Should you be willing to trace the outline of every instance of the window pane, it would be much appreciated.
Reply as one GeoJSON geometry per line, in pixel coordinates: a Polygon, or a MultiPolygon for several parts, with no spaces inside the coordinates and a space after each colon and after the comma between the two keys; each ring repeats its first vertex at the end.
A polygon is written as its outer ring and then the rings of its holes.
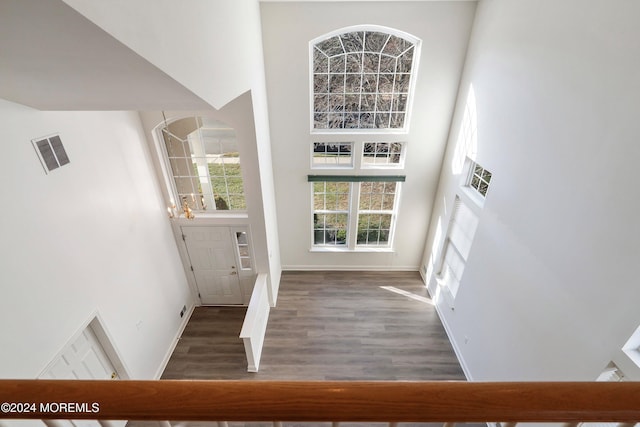
{"type": "Polygon", "coordinates": [[[329,59],[329,72],[332,73],[344,73],[345,71],[345,55],[338,55],[340,56],[336,56],[329,59]]]}
{"type": "Polygon", "coordinates": [[[352,54],[348,54],[346,58],[346,73],[360,73],[362,70],[362,53],[354,53],[352,54]]]}
{"type": "Polygon", "coordinates": [[[362,92],[369,93],[373,93],[377,92],[377,74],[373,74],[369,73],[370,74],[363,74],[362,77],[362,92]]]}
{"type": "Polygon", "coordinates": [[[412,45],[410,42],[394,35],[391,35],[382,52],[389,55],[395,56],[399,55],[412,45]]]}
{"type": "Polygon", "coordinates": [[[314,195],[314,213],[313,217],[314,241],[314,245],[346,245],[348,221],[348,213],[344,213],[349,210],[350,184],[342,182],[317,182],[313,183],[314,195]]]}
{"type": "Polygon", "coordinates": [[[190,198],[193,193],[196,201],[189,200],[190,207],[195,210],[217,209],[224,210],[245,209],[241,164],[234,131],[231,127],[221,122],[207,118],[189,117],[177,120],[168,125],[168,130],[173,136],[165,138],[170,165],[176,188],[179,195],[186,195],[190,198]],[[179,134],[184,134],[185,129],[193,129],[194,123],[199,126],[182,140],[174,135],[179,134]]]}
{"type": "Polygon", "coordinates": [[[352,166],[351,143],[313,143],[313,148],[312,165],[318,167],[348,167],[352,166]]]}
{"type": "Polygon", "coordinates": [[[410,41],[378,31],[355,32],[333,36],[315,44],[312,52],[314,76],[312,101],[314,113],[335,112],[331,114],[314,114],[313,125],[315,129],[380,129],[401,128],[405,126],[404,114],[406,110],[412,64],[415,47],[410,41]],[[347,96],[328,99],[318,96],[328,93],[347,96]],[[402,94],[402,97],[392,98],[388,96],[376,101],[382,94],[402,94]],[[355,114],[334,114],[345,111],[355,114]],[[359,97],[353,96],[361,94],[370,95],[359,97]],[[390,116],[391,111],[398,113],[390,116]],[[372,112],[381,112],[379,116],[372,112]]]}
{"type": "Polygon", "coordinates": [[[471,184],[470,184],[473,188],[478,189],[479,189],[480,181],[479,179],[475,174],[472,178],[471,184]]]}
{"type": "Polygon", "coordinates": [[[238,244],[244,245],[248,244],[246,232],[238,232],[236,233],[238,244]]]}
{"type": "Polygon", "coordinates": [[[328,75],[324,74],[317,74],[315,75],[314,76],[314,92],[318,94],[327,93],[329,90],[328,81],[328,75]]]}
{"type": "Polygon", "coordinates": [[[314,128],[320,128],[324,129],[329,128],[328,122],[328,118],[326,113],[316,113],[318,114],[314,114],[314,128]]]}
{"type": "Polygon", "coordinates": [[[319,245],[342,245],[346,244],[347,228],[347,222],[348,218],[347,214],[314,214],[314,244],[319,245]]]}
{"type": "Polygon", "coordinates": [[[471,162],[469,177],[466,185],[476,190],[482,197],[486,196],[490,182],[492,178],[492,173],[488,171],[478,164],[469,160],[470,164],[471,162]]]}
{"type": "Polygon", "coordinates": [[[390,119],[390,128],[402,128],[404,125],[404,114],[402,113],[392,113],[390,119]]]}
{"type": "Polygon", "coordinates": [[[351,238],[357,245],[380,246],[389,246],[390,242],[393,217],[395,213],[395,203],[396,193],[398,189],[398,182],[359,182],[355,188],[356,183],[340,182],[312,182],[314,203],[313,222],[313,245],[349,245],[348,238],[349,213],[352,212],[357,215],[357,230],[351,238]],[[357,211],[350,204],[351,195],[350,188],[358,189],[358,198],[357,211]]]}
{"type": "Polygon", "coordinates": [[[216,195],[215,199],[214,197],[215,202],[216,210],[228,210],[230,209],[230,205],[229,198],[227,195],[216,195]]]}
{"type": "Polygon", "coordinates": [[[411,48],[408,50],[398,58],[397,65],[397,72],[407,73],[411,72],[413,56],[413,48],[411,48]]]}
{"type": "Polygon", "coordinates": [[[337,36],[334,36],[317,44],[316,47],[326,55],[330,57],[339,54],[344,53],[341,42],[337,36]]]}
{"type": "Polygon", "coordinates": [[[163,132],[163,135],[167,152],[169,157],[185,157],[191,154],[185,150],[186,142],[183,141],[175,137],[169,135],[165,132],[163,132]]]}
{"type": "Polygon", "coordinates": [[[347,74],[345,77],[345,93],[359,93],[361,90],[362,79],[360,74],[347,74]]]}
{"type": "Polygon", "coordinates": [[[396,57],[392,56],[385,55],[383,54],[380,58],[380,72],[383,73],[394,73],[396,70],[396,64],[397,60],[396,57]]]}
{"type": "Polygon", "coordinates": [[[363,143],[363,166],[374,166],[399,165],[401,157],[400,156],[402,149],[402,143],[363,143]]]}
{"type": "Polygon", "coordinates": [[[365,51],[376,52],[381,52],[390,35],[384,33],[367,31],[365,34],[365,51]]]}
{"type": "Polygon", "coordinates": [[[345,93],[345,78],[344,74],[329,74],[329,92],[334,93],[345,93]]]}
{"type": "Polygon", "coordinates": [[[314,51],[314,73],[320,73],[324,72],[324,73],[328,72],[328,57],[316,48],[314,51]]]}
{"type": "Polygon", "coordinates": [[[410,78],[410,74],[396,74],[395,77],[394,92],[399,93],[408,93],[409,89],[410,78]]]}
{"type": "Polygon", "coordinates": [[[395,194],[385,194],[384,196],[383,194],[382,210],[393,210],[394,208],[395,198],[395,194]]]}
{"type": "Polygon", "coordinates": [[[329,95],[329,111],[340,112],[344,110],[345,98],[345,96],[340,94],[341,95],[329,95]]]}
{"type": "Polygon", "coordinates": [[[382,210],[387,211],[392,211],[394,207],[396,184],[395,182],[362,182],[360,185],[360,194],[359,211],[378,211],[382,210]]]}
{"type": "Polygon", "coordinates": [[[377,53],[364,53],[363,58],[363,71],[366,73],[378,73],[380,60],[380,55],[377,53]]]}
{"type": "Polygon", "coordinates": [[[196,193],[194,184],[198,182],[192,178],[175,178],[176,190],[180,193],[187,194],[196,193]]]}
{"type": "Polygon", "coordinates": [[[244,195],[234,194],[236,195],[233,194],[229,195],[229,209],[232,210],[246,210],[246,201],[244,197],[244,195]]]}
{"type": "Polygon", "coordinates": [[[391,219],[391,214],[358,214],[358,224],[357,245],[387,245],[389,242],[391,219]]]}
{"type": "Polygon", "coordinates": [[[340,35],[341,40],[344,47],[347,52],[363,52],[363,44],[364,32],[350,32],[352,33],[347,33],[340,35]]]}

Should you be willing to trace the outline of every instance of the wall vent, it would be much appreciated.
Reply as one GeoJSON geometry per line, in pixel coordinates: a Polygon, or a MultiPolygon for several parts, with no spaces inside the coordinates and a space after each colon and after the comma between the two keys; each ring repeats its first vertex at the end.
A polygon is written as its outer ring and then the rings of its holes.
{"type": "Polygon", "coordinates": [[[59,135],[53,135],[48,137],[33,139],[32,142],[44,168],[46,173],[69,163],[70,161],[63,146],[59,135]]]}

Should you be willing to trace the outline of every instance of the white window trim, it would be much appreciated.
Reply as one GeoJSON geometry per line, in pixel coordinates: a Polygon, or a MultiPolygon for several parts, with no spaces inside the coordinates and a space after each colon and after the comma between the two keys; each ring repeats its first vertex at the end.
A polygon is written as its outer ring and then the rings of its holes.
{"type": "Polygon", "coordinates": [[[395,237],[395,231],[398,218],[402,182],[397,181],[394,199],[394,207],[393,211],[371,210],[359,210],[359,201],[360,193],[359,186],[360,182],[349,182],[349,188],[350,194],[348,211],[331,211],[315,210],[314,205],[314,190],[313,186],[314,182],[310,182],[311,202],[310,204],[311,212],[310,237],[311,245],[309,251],[312,252],[395,252],[393,244],[395,237]],[[345,245],[318,245],[314,244],[315,237],[314,232],[313,216],[317,213],[347,213],[347,239],[345,245]],[[388,244],[384,245],[367,245],[357,244],[357,236],[358,216],[360,213],[365,214],[372,214],[379,213],[391,215],[388,244]],[[357,185],[358,189],[354,190],[357,185]]]}
{"type": "MultiPolygon", "coordinates": [[[[152,133],[154,142],[155,153],[159,163],[161,177],[164,182],[165,200],[167,207],[178,213],[174,220],[182,220],[184,217],[182,211],[182,201],[178,199],[178,194],[169,159],[165,142],[164,143],[163,130],[166,125],[185,118],[194,117],[193,114],[186,114],[165,119],[154,128],[152,133]]],[[[214,218],[221,219],[225,218],[230,219],[244,219],[248,218],[248,210],[222,210],[212,209],[204,211],[193,211],[197,213],[196,219],[214,218]]]]}
{"type": "Polygon", "coordinates": [[[407,145],[406,141],[374,141],[364,140],[360,145],[360,168],[370,170],[381,169],[383,170],[388,169],[403,169],[405,164],[407,145]],[[383,143],[392,144],[394,143],[401,144],[402,148],[400,154],[400,160],[398,164],[369,164],[365,163],[364,158],[365,160],[364,145],[367,143],[377,143],[375,144],[383,143]]]}
{"type": "Polygon", "coordinates": [[[475,161],[468,157],[467,157],[464,164],[462,176],[462,180],[458,194],[464,197],[466,201],[471,203],[475,207],[480,210],[483,208],[486,200],[486,196],[483,197],[477,190],[470,185],[471,180],[474,172],[474,166],[478,163],[475,161]]]}
{"type": "Polygon", "coordinates": [[[315,38],[309,42],[308,58],[309,62],[309,126],[310,134],[360,134],[367,135],[376,134],[399,135],[405,135],[409,133],[410,125],[412,116],[415,87],[419,68],[421,49],[421,40],[415,36],[405,32],[389,27],[377,25],[358,25],[341,28],[327,33],[315,38]],[[414,44],[414,56],[413,56],[410,82],[408,92],[408,96],[405,114],[404,126],[402,128],[386,129],[380,129],[374,128],[368,129],[314,129],[314,76],[313,51],[315,44],[337,35],[357,31],[375,31],[390,34],[408,40],[414,44]]]}
{"type": "Polygon", "coordinates": [[[341,170],[354,168],[356,155],[354,155],[357,144],[353,141],[342,141],[338,142],[330,141],[321,141],[313,140],[310,145],[310,168],[313,169],[341,169],[341,170]],[[329,144],[340,144],[344,145],[348,144],[351,145],[351,155],[349,164],[327,164],[323,165],[314,163],[314,143],[329,144]]]}

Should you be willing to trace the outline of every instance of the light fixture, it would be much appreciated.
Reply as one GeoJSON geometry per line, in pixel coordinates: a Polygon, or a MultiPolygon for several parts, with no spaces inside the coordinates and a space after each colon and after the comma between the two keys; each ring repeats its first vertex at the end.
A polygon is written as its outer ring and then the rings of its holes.
{"type": "Polygon", "coordinates": [[[191,220],[195,218],[195,216],[189,206],[186,195],[185,197],[184,195],[182,199],[183,200],[182,209],[186,218],[191,220]]]}
{"type": "Polygon", "coordinates": [[[176,210],[176,206],[173,200],[171,200],[171,204],[167,207],[168,214],[170,219],[172,219],[179,215],[176,210]]]}

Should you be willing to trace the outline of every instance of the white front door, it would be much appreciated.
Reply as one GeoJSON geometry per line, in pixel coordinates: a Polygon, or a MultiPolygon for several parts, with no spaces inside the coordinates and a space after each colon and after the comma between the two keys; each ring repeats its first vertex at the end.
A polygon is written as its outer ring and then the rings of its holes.
{"type": "MultiPolygon", "coordinates": [[[[116,379],[116,371],[91,327],[87,326],[81,334],[69,342],[66,346],[43,374],[40,378],[49,379],[69,379],[76,380],[93,379],[97,380],[112,379],[116,379]]],[[[62,425],[71,425],[77,427],[101,427],[99,422],[92,420],[73,420],[59,423],[62,425]]],[[[125,425],[124,421],[114,421],[111,425],[125,425]]]]}
{"type": "Polygon", "coordinates": [[[226,227],[196,227],[186,226],[181,229],[202,304],[207,305],[238,305],[243,303],[236,262],[235,248],[230,228],[226,227]]]}

